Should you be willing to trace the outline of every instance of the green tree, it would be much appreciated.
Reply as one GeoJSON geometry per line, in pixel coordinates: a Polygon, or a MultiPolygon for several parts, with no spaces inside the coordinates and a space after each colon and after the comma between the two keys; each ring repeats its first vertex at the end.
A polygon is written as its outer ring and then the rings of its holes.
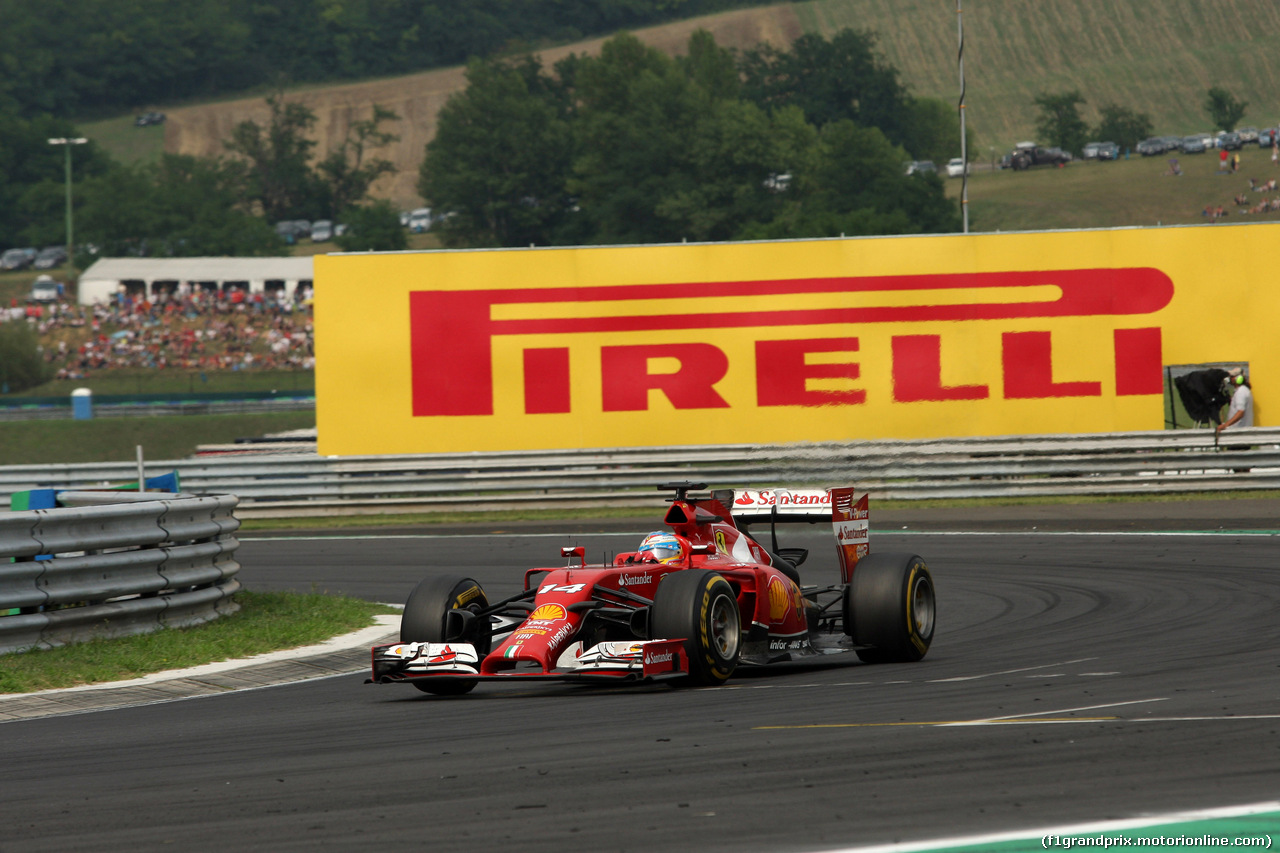
{"type": "MultiPolygon", "coordinates": [[[[906,138],[903,144],[912,159],[927,160],[940,164],[961,154],[959,115],[955,103],[936,99],[914,99],[907,104],[904,123],[906,138]]],[[[970,160],[974,160],[973,133],[972,127],[966,127],[968,142],[967,150],[970,160]]]]}
{"type": "Polygon", "coordinates": [[[1087,125],[1080,115],[1079,108],[1086,101],[1078,90],[1059,94],[1042,93],[1034,99],[1034,103],[1041,109],[1036,124],[1036,128],[1041,140],[1051,145],[1060,147],[1065,151],[1078,154],[1086,143],[1089,130],[1087,125]]]}
{"type": "Polygon", "coordinates": [[[332,217],[366,199],[370,188],[381,176],[396,172],[394,164],[383,158],[364,159],[368,150],[380,148],[399,140],[398,136],[379,129],[383,122],[400,120],[396,113],[374,103],[371,119],[352,122],[344,140],[319,162],[317,169],[328,190],[328,213],[332,217]]]}
{"type": "Polygon", "coordinates": [[[400,224],[398,211],[387,201],[379,200],[370,204],[350,209],[342,216],[349,226],[347,232],[335,238],[335,242],[345,251],[394,251],[407,249],[407,239],[404,228],[400,224]]]}
{"type": "Polygon", "coordinates": [[[34,330],[24,321],[0,322],[0,393],[18,393],[42,384],[51,378],[51,370],[44,360],[38,338],[34,330]]]}
{"type": "Polygon", "coordinates": [[[1132,109],[1114,104],[1108,104],[1100,107],[1100,122],[1094,136],[1101,141],[1113,141],[1123,150],[1133,150],[1140,141],[1151,136],[1154,132],[1154,125],[1149,115],[1132,109]]]}
{"type": "Polygon", "coordinates": [[[104,175],[84,182],[82,207],[77,214],[77,240],[97,244],[104,255],[205,256],[263,255],[278,254],[282,247],[279,239],[265,222],[246,211],[240,203],[238,175],[229,163],[184,155],[165,155],[159,163],[116,168],[104,175]]]}
{"type": "Polygon", "coordinates": [[[759,4],[759,0],[550,0],[535,2],[512,0],[192,0],[181,3],[157,0],[0,0],[0,103],[9,100],[23,117],[111,112],[152,104],[292,83],[385,76],[462,64],[473,58],[515,54],[518,45],[563,44],[667,21],[759,4]]]}
{"type": "Polygon", "coordinates": [[[906,151],[892,144],[878,128],[864,128],[847,119],[824,127],[806,167],[797,175],[798,187],[795,201],[771,222],[750,230],[743,236],[768,239],[916,233],[942,233],[958,231],[962,227],[957,205],[946,198],[942,180],[935,174],[905,176],[901,167],[906,151]]]}
{"type": "Polygon", "coordinates": [[[675,61],[626,33],[606,42],[599,56],[582,59],[575,80],[579,107],[575,128],[578,151],[568,188],[578,200],[593,241],[608,243],[641,243],[678,241],[687,237],[684,211],[664,208],[663,202],[692,190],[696,179],[691,173],[688,141],[694,138],[713,101],[709,94],[692,83],[675,61]]]}
{"type": "MultiPolygon", "coordinates": [[[[0,111],[0,246],[32,245],[41,246],[66,242],[65,148],[48,144],[48,138],[75,137],[80,135],[70,122],[45,116],[27,119],[0,111]]],[[[72,147],[74,201],[78,208],[81,201],[79,187],[86,178],[104,173],[110,166],[110,160],[94,141],[72,147]]]]}
{"type": "Polygon", "coordinates": [[[467,69],[468,88],[452,96],[438,114],[437,134],[427,147],[418,182],[419,193],[434,209],[451,214],[441,227],[442,240],[449,246],[512,246],[554,243],[559,230],[571,215],[573,204],[566,194],[566,179],[573,154],[573,139],[564,102],[559,89],[532,56],[512,61],[472,62],[467,69]]]}
{"type": "Polygon", "coordinates": [[[282,95],[273,95],[266,99],[271,115],[266,129],[250,119],[233,128],[232,138],[224,143],[227,150],[241,159],[245,198],[257,204],[268,222],[299,218],[316,219],[328,208],[326,187],[310,165],[316,143],[307,136],[316,122],[315,113],[303,104],[285,101],[282,95]]]}
{"type": "MultiPolygon", "coordinates": [[[[605,42],[598,56],[572,56],[556,65],[553,79],[532,59],[473,63],[468,70],[468,88],[447,103],[419,175],[419,192],[435,208],[452,214],[440,230],[449,246],[714,241],[770,236],[784,237],[959,230],[956,205],[946,199],[939,179],[906,179],[901,170],[908,153],[879,129],[864,127],[849,117],[827,122],[820,135],[798,103],[761,103],[743,97],[731,72],[733,55],[718,48],[707,33],[693,35],[686,57],[673,59],[626,33],[605,42]]],[[[942,116],[938,108],[910,101],[898,124],[936,145],[959,143],[958,119],[942,116]]]]}
{"type": "Polygon", "coordinates": [[[740,66],[745,97],[766,108],[788,105],[800,106],[810,123],[820,128],[831,122],[849,119],[861,125],[878,127],[894,144],[907,144],[909,129],[907,115],[910,98],[895,68],[883,61],[876,51],[877,36],[869,30],[860,31],[845,28],[827,40],[819,34],[807,33],[798,38],[786,52],[767,43],[744,53],[740,66]]]}
{"type": "Polygon", "coordinates": [[[692,34],[688,43],[686,55],[677,58],[677,62],[689,78],[713,98],[739,98],[742,87],[734,52],[717,45],[711,33],[700,28],[692,34]]]}
{"type": "Polygon", "coordinates": [[[680,157],[672,163],[675,179],[666,184],[663,195],[655,200],[653,212],[670,226],[672,233],[693,241],[719,241],[735,239],[755,223],[770,221],[781,210],[790,194],[790,183],[800,163],[802,146],[814,137],[813,129],[803,122],[803,114],[796,108],[781,110],[775,122],[754,104],[735,100],[712,101],[695,124],[680,157]]]}
{"type": "Polygon", "coordinates": [[[1247,102],[1236,99],[1230,92],[1220,87],[1212,87],[1207,93],[1204,108],[1216,127],[1224,131],[1233,131],[1246,114],[1247,102]]]}

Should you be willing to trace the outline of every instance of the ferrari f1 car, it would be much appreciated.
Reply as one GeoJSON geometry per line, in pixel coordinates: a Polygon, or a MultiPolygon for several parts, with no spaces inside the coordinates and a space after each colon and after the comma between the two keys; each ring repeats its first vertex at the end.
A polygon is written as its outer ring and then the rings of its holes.
{"type": "Polygon", "coordinates": [[[738,668],[846,653],[871,663],[919,661],[928,651],[934,634],[936,594],[926,562],[916,555],[869,553],[867,495],[857,496],[852,488],[695,493],[707,486],[683,481],[658,487],[676,492],[664,520],[671,533],[651,534],[638,551],[618,554],[610,563],[587,565],[583,546],[561,548],[566,567],[528,569],[521,593],[492,602],[476,580],[458,575],[438,575],[423,580],[408,598],[401,621],[400,642],[373,647],[371,683],[407,683],[432,694],[463,694],[482,681],[512,680],[609,681],[671,681],[677,684],[718,685],[738,668]],[[807,549],[778,547],[777,525],[796,522],[831,523],[840,571],[839,583],[823,586],[802,583],[798,569],[808,555],[807,549]],[[769,523],[769,548],[751,532],[751,525],[769,523]]]}

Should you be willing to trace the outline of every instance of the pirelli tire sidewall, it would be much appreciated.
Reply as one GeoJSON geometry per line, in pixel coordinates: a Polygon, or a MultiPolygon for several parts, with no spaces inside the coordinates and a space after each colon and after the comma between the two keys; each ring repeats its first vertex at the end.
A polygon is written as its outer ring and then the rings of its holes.
{"type": "Polygon", "coordinates": [[[429,642],[438,643],[454,641],[473,643],[481,657],[489,651],[489,636],[487,631],[472,630],[465,636],[449,636],[449,610],[460,609],[479,610],[488,607],[487,598],[477,581],[458,575],[447,574],[427,578],[420,582],[407,599],[401,619],[400,642],[429,642]]]}
{"type": "Polygon", "coordinates": [[[651,608],[649,624],[651,639],[684,639],[690,669],[688,683],[700,685],[718,685],[727,680],[736,668],[741,647],[741,618],[735,593],[731,585],[717,572],[691,569],[667,574],[660,583],[651,608]]]}
{"type": "MultiPolygon", "coordinates": [[[[480,584],[473,579],[458,575],[447,574],[427,578],[420,582],[407,599],[401,621],[400,642],[465,642],[472,643],[481,659],[490,652],[491,636],[486,618],[470,620],[470,629],[456,636],[450,631],[462,621],[455,618],[451,625],[448,613],[453,610],[469,610],[475,613],[489,606],[480,584]]],[[[472,690],[477,682],[471,679],[418,679],[411,683],[422,692],[440,695],[462,695],[472,690]]]]}
{"type": "Polygon", "coordinates": [[[936,617],[936,599],[932,577],[923,559],[915,554],[872,553],[859,561],[853,573],[853,582],[846,587],[844,600],[845,630],[857,644],[870,647],[858,651],[859,658],[869,662],[913,662],[922,659],[929,650],[934,636],[936,617]]]}

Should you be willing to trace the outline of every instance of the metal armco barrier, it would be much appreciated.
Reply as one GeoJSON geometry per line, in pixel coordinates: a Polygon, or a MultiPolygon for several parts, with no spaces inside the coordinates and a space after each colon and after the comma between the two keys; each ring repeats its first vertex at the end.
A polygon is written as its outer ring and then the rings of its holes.
{"type": "MultiPolygon", "coordinates": [[[[313,453],[230,455],[150,463],[179,469],[184,487],[200,492],[238,495],[240,517],[318,516],[348,513],[502,509],[519,507],[652,506],[654,484],[673,479],[702,481],[717,486],[767,486],[854,483],[877,499],[908,499],[1092,495],[1280,488],[1280,428],[1229,429],[1218,448],[1209,429],[1105,434],[815,443],[804,445],[753,445],[565,451],[534,451],[387,456],[321,457],[313,453]]],[[[0,468],[0,495],[26,488],[129,479],[137,474],[130,462],[0,468]]]]}
{"type": "Polygon", "coordinates": [[[204,496],[86,491],[60,493],[61,508],[20,512],[0,512],[0,653],[62,645],[100,636],[120,636],[207,622],[237,609],[230,597],[240,589],[234,555],[239,543],[233,535],[240,523],[233,513],[239,500],[231,495],[204,496]]]}

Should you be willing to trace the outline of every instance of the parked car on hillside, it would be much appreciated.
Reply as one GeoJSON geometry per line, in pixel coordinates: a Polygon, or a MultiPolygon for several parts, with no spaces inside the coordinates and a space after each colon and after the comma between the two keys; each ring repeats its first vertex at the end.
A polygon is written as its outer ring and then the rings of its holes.
{"type": "Polygon", "coordinates": [[[1167,149],[1163,138],[1157,137],[1151,137],[1141,141],[1136,145],[1135,149],[1138,154],[1145,157],[1162,155],[1167,149]]]}
{"type": "Polygon", "coordinates": [[[310,231],[310,239],[314,242],[325,242],[331,240],[334,236],[332,220],[318,220],[312,223],[310,231]]]}
{"type": "Polygon", "coordinates": [[[34,249],[13,248],[4,252],[0,259],[0,269],[7,271],[21,270],[30,266],[34,259],[36,253],[34,249]]]}
{"type": "Polygon", "coordinates": [[[431,208],[420,208],[412,211],[408,221],[408,228],[413,233],[421,233],[429,231],[432,223],[431,208]]]}
{"type": "Polygon", "coordinates": [[[1207,148],[1204,138],[1198,135],[1190,135],[1183,138],[1180,148],[1181,152],[1185,154],[1204,153],[1207,148]]]}
{"type": "Polygon", "coordinates": [[[1257,144],[1259,141],[1259,129],[1252,127],[1245,127],[1241,128],[1237,128],[1236,132],[1239,133],[1243,143],[1248,144],[1257,144]]]}
{"type": "Polygon", "coordinates": [[[36,257],[32,266],[36,269],[50,269],[63,265],[68,259],[66,249],[61,246],[50,246],[41,250],[36,257]]]}
{"type": "Polygon", "coordinates": [[[1064,166],[1072,160],[1071,154],[1057,147],[1047,147],[1036,145],[1032,143],[1019,143],[1011,153],[1010,166],[1015,170],[1025,170],[1035,166],[1049,165],[1064,166]]]}
{"type": "Polygon", "coordinates": [[[1120,153],[1120,146],[1116,143],[1108,141],[1100,143],[1097,152],[1096,159],[1101,160],[1115,160],[1119,159],[1120,153]]]}
{"type": "Polygon", "coordinates": [[[1217,147],[1226,150],[1239,150],[1244,145],[1243,140],[1240,134],[1236,132],[1227,132],[1217,137],[1217,147]]]}
{"type": "Polygon", "coordinates": [[[962,158],[953,158],[948,161],[946,168],[947,175],[950,177],[961,177],[967,173],[967,168],[965,162],[962,158]]]}
{"type": "Polygon", "coordinates": [[[1081,151],[1081,158],[1085,160],[1097,159],[1100,146],[1104,143],[1098,142],[1090,142],[1085,144],[1081,151]]]}
{"type": "Polygon", "coordinates": [[[33,302],[48,303],[57,301],[62,291],[62,285],[47,275],[39,275],[33,283],[28,299],[33,302]]]}
{"type": "Polygon", "coordinates": [[[277,223],[274,227],[276,234],[289,245],[293,245],[299,240],[310,236],[312,227],[311,222],[306,220],[284,220],[277,223]]]}

